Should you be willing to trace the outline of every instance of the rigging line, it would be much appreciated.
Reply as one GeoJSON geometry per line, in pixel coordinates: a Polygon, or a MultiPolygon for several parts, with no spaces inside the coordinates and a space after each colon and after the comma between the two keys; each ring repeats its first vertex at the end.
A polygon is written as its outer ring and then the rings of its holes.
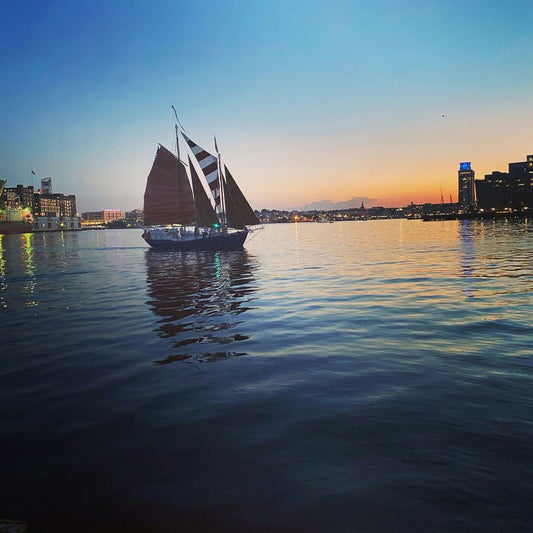
{"type": "Polygon", "coordinates": [[[179,130],[178,125],[183,128],[178,118],[177,112],[174,106],[172,104],[171,107],[174,113],[176,123],[175,124],[176,149],[177,151],[178,160],[181,160],[180,154],[179,137],[179,130]]]}
{"type": "Polygon", "coordinates": [[[264,225],[262,225],[259,227],[254,229],[250,228],[249,227],[249,231],[250,237],[249,235],[248,241],[250,241],[257,237],[260,231],[261,231],[264,229],[264,225]]]}
{"type": "Polygon", "coordinates": [[[175,108],[172,104],[171,107],[174,112],[175,118],[177,123],[184,132],[186,132],[185,128],[183,126],[179,120],[176,109],[175,108]]]}

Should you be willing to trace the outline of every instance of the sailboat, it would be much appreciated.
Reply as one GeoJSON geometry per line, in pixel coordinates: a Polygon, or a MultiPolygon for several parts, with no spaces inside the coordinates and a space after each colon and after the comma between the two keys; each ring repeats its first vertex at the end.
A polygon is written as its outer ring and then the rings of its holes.
{"type": "Polygon", "coordinates": [[[144,197],[144,230],[142,236],[147,243],[154,248],[186,251],[203,250],[241,250],[249,233],[255,231],[254,226],[259,226],[260,222],[226,166],[222,164],[221,157],[215,140],[216,156],[205,150],[188,137],[178,126],[177,113],[175,126],[177,155],[159,143],[153,164],[148,176],[144,197]],[[180,134],[192,155],[187,154],[187,164],[182,160],[180,154],[180,134]],[[199,167],[198,172],[193,163],[193,159],[199,167]],[[210,192],[210,196],[206,191],[203,182],[210,192]]]}

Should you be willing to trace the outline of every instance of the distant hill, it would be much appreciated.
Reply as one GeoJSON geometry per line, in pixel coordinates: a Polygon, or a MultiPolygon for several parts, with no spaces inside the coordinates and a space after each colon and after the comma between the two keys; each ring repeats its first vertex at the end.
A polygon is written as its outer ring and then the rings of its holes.
{"type": "Polygon", "coordinates": [[[376,201],[376,199],[365,197],[353,197],[346,201],[334,202],[330,200],[326,200],[316,201],[310,204],[304,206],[298,207],[287,208],[284,210],[311,211],[315,210],[318,211],[341,210],[343,209],[360,208],[362,201],[365,205],[365,207],[369,207],[369,204],[376,201]]]}

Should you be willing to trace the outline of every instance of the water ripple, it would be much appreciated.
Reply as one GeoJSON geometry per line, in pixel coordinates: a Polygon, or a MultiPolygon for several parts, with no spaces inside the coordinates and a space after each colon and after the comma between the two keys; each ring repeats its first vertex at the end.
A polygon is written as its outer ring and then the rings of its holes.
{"type": "Polygon", "coordinates": [[[531,522],[533,436],[532,269],[532,226],[528,223],[383,221],[272,225],[246,244],[246,252],[194,254],[152,251],[142,244],[139,230],[0,236],[0,317],[3,335],[0,355],[2,478],[10,485],[0,501],[0,514],[30,521],[37,530],[125,530],[191,530],[200,523],[207,529],[254,531],[529,531],[531,522]]]}

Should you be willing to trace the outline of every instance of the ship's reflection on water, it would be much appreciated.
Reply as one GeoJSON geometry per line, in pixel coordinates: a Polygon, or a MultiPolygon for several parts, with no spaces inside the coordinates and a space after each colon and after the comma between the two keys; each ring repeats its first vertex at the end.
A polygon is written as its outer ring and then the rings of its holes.
{"type": "Polygon", "coordinates": [[[148,304],[158,319],[156,331],[160,337],[169,339],[173,348],[173,353],[164,359],[154,362],[158,365],[184,360],[213,361],[247,354],[236,345],[250,338],[245,332],[242,315],[251,308],[257,288],[254,275],[257,265],[255,258],[245,251],[231,252],[184,252],[158,251],[150,249],[145,254],[146,263],[148,304]]]}

